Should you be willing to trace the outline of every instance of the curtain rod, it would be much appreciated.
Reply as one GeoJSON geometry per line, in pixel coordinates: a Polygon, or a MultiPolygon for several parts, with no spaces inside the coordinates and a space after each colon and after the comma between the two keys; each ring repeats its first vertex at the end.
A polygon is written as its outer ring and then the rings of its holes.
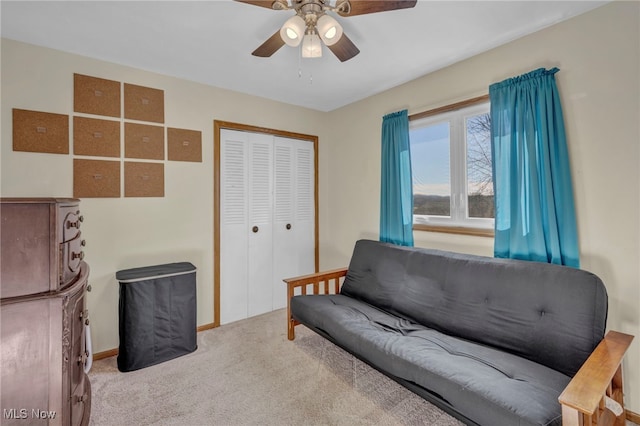
{"type": "Polygon", "coordinates": [[[489,94],[484,95],[462,101],[440,107],[430,110],[412,114],[408,116],[409,121],[417,120],[439,114],[443,113],[458,110],[470,106],[482,103],[489,101],[489,94]]]}

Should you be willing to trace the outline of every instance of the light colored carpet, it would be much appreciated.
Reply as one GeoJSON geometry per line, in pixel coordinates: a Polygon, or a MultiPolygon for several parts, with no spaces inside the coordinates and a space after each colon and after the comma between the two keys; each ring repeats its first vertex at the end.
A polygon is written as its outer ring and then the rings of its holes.
{"type": "Polygon", "coordinates": [[[127,373],[118,372],[115,356],[95,362],[89,375],[92,388],[91,425],[358,425],[420,425],[455,426],[463,424],[303,326],[296,327],[296,341],[288,341],[286,337],[286,315],[284,309],[198,333],[198,349],[194,352],[164,363],[127,373]]]}

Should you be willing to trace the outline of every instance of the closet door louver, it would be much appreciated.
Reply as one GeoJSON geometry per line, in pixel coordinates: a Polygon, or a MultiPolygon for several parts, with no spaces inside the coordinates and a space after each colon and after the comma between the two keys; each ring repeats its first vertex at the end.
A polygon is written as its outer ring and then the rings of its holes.
{"type": "Polygon", "coordinates": [[[295,235],[298,258],[298,271],[303,271],[302,274],[310,274],[315,272],[315,171],[314,166],[315,162],[314,155],[313,144],[299,140],[296,149],[296,155],[295,180],[296,190],[295,194],[296,218],[296,231],[295,235]]]}
{"type": "Polygon", "coordinates": [[[275,212],[273,250],[274,257],[273,292],[273,309],[285,308],[286,304],[286,287],[283,283],[283,279],[314,272],[314,236],[315,216],[313,182],[313,144],[306,141],[276,137],[274,142],[275,162],[275,212]]]}
{"type": "Polygon", "coordinates": [[[222,129],[221,136],[220,189],[221,214],[220,221],[220,293],[223,297],[220,319],[223,324],[246,318],[248,310],[247,304],[248,290],[247,286],[248,270],[246,262],[248,253],[248,240],[247,183],[248,176],[247,169],[248,134],[240,132],[232,132],[222,129]]]}
{"type": "Polygon", "coordinates": [[[273,232],[272,178],[273,172],[273,149],[272,136],[251,133],[249,137],[249,195],[248,199],[249,207],[249,227],[248,276],[248,317],[272,311],[272,289],[268,279],[273,273],[273,254],[272,250],[273,232]]]}
{"type": "Polygon", "coordinates": [[[294,212],[295,208],[295,190],[294,181],[295,153],[292,141],[282,138],[275,138],[274,143],[275,158],[274,162],[275,172],[275,185],[274,192],[275,208],[273,245],[274,261],[272,288],[273,288],[272,297],[273,308],[278,309],[286,306],[286,287],[281,279],[297,275],[297,255],[294,235],[296,228],[294,212]]]}

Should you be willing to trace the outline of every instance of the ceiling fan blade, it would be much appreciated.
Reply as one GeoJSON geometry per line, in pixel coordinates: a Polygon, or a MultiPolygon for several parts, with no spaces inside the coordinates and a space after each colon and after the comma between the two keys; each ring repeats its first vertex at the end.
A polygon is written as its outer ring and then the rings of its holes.
{"type": "Polygon", "coordinates": [[[412,8],[416,5],[417,0],[350,0],[350,11],[348,14],[340,11],[339,8],[338,13],[342,16],[353,16],[401,9],[412,8]]]}
{"type": "Polygon", "coordinates": [[[285,43],[280,34],[280,30],[277,30],[274,34],[255,50],[252,53],[253,56],[264,57],[269,57],[273,55],[276,51],[282,47],[285,43]]]}
{"type": "Polygon", "coordinates": [[[343,34],[339,41],[331,46],[327,46],[338,59],[342,62],[344,62],[352,58],[357,55],[360,51],[350,39],[343,32],[343,34]]]}
{"type": "Polygon", "coordinates": [[[267,8],[272,9],[272,6],[274,2],[274,0],[235,0],[235,1],[248,4],[267,8]]]}

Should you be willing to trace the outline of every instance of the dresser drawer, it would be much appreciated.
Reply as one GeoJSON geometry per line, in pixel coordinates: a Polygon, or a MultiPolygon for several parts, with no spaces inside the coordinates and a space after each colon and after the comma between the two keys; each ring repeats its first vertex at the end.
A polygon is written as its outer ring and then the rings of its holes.
{"type": "Polygon", "coordinates": [[[82,239],[81,232],[78,232],[75,238],[69,241],[60,244],[60,259],[61,263],[60,268],[60,287],[63,287],[73,282],[79,273],[81,263],[84,258],[84,253],[83,248],[86,242],[82,239]]]}
{"type": "Polygon", "coordinates": [[[78,277],[73,284],[60,291],[0,300],[0,348],[2,392],[0,392],[0,406],[7,411],[11,409],[23,409],[28,411],[28,419],[2,417],[1,425],[79,426],[88,424],[90,412],[91,391],[89,379],[84,371],[84,362],[87,358],[85,326],[88,313],[86,309],[86,293],[88,289],[89,266],[81,261],[78,277]],[[38,410],[57,413],[53,419],[37,419],[31,416],[32,410],[38,410]]]}
{"type": "Polygon", "coordinates": [[[79,265],[83,257],[80,227],[83,219],[79,210],[79,199],[41,198],[2,198],[0,209],[0,236],[1,240],[0,253],[2,267],[0,273],[0,294],[3,299],[57,291],[75,281],[79,270],[79,265]]]}
{"type": "Polygon", "coordinates": [[[59,222],[58,229],[59,227],[60,244],[74,239],[79,234],[81,225],[84,219],[79,210],[77,205],[73,206],[67,206],[59,208],[58,218],[59,222]]]}
{"type": "Polygon", "coordinates": [[[50,273],[51,267],[50,258],[55,256],[50,243],[51,227],[51,213],[49,204],[3,203],[0,209],[0,237],[1,241],[0,260],[1,266],[0,270],[1,298],[8,298],[50,291],[52,286],[50,273]]]}

